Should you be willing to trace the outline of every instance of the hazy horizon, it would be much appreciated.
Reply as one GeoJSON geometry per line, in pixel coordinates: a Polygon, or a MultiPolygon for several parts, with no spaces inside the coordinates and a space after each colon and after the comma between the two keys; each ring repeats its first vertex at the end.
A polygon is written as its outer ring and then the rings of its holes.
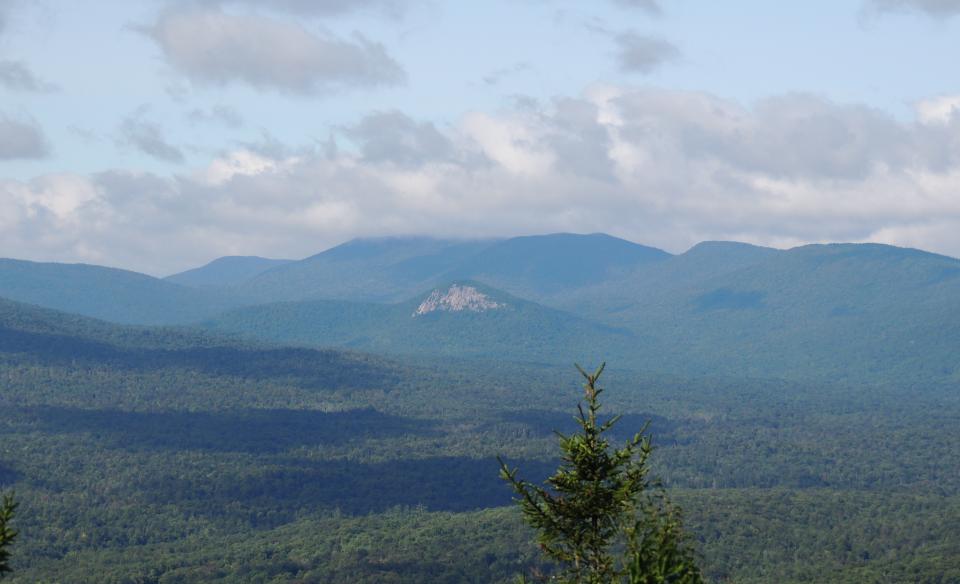
{"type": "MultiPolygon", "coordinates": [[[[356,241],[380,241],[422,239],[426,240],[475,242],[484,241],[494,242],[524,237],[544,237],[560,235],[577,235],[581,236],[596,235],[616,236],[600,232],[584,233],[562,232],[536,234],[532,233],[498,237],[441,237],[417,234],[403,234],[379,236],[362,236],[339,242],[301,257],[271,257],[255,254],[224,255],[212,257],[199,263],[188,265],[177,271],[156,273],[140,269],[135,266],[118,266],[80,261],[39,260],[7,256],[0,256],[0,260],[5,259],[42,263],[65,264],[84,264],[132,271],[162,279],[203,267],[226,258],[257,258],[266,260],[296,262],[327,252],[346,244],[356,241]]],[[[891,245],[905,249],[912,249],[953,259],[960,259],[960,257],[915,247],[894,245],[877,242],[834,241],[812,242],[787,247],[763,246],[746,242],[729,240],[706,240],[695,243],[689,247],[678,251],[667,250],[646,243],[625,238],[616,238],[638,245],[664,251],[674,256],[683,255],[703,244],[718,243],[740,244],[786,251],[812,245],[891,245]]]]}

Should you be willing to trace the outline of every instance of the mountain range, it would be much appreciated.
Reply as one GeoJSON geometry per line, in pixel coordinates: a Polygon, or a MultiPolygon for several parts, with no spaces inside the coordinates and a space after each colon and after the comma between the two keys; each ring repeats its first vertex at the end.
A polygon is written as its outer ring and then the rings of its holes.
{"type": "Polygon", "coordinates": [[[299,261],[231,256],[163,279],[99,266],[0,260],[0,297],[123,324],[183,325],[281,344],[343,347],[374,352],[557,362],[606,356],[641,369],[689,374],[803,378],[822,377],[852,381],[890,378],[958,379],[952,350],[960,338],[960,260],[923,251],[876,244],[825,244],[780,250],[732,242],[705,242],[677,255],[602,234],[555,234],[495,240],[447,240],[417,237],[354,240],[299,261]],[[416,312],[433,296],[440,306],[451,306],[469,296],[478,302],[473,308],[416,312]]]}

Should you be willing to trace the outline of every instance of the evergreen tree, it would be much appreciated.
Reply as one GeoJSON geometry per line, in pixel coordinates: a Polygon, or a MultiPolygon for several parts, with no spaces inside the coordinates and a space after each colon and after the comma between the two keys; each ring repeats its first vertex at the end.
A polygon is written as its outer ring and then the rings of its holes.
{"type": "Polygon", "coordinates": [[[579,403],[576,419],[581,429],[567,436],[558,432],[562,463],[543,487],[518,479],[518,469],[510,469],[501,459],[501,477],[510,483],[527,522],[537,531],[540,548],[560,569],[551,581],[575,584],[658,584],[663,583],[700,584],[703,580],[683,531],[680,511],[670,503],[662,489],[649,478],[648,459],[653,449],[646,425],[620,448],[612,448],[606,435],[621,417],[617,416],[602,422],[599,418],[601,389],[597,384],[605,365],[590,374],[577,365],[585,380],[584,391],[586,405],[579,403]]]}
{"type": "Polygon", "coordinates": [[[13,529],[10,523],[12,522],[17,504],[12,494],[4,496],[0,505],[0,580],[7,573],[12,571],[9,565],[10,552],[9,547],[13,542],[17,536],[17,531],[13,529]]]}

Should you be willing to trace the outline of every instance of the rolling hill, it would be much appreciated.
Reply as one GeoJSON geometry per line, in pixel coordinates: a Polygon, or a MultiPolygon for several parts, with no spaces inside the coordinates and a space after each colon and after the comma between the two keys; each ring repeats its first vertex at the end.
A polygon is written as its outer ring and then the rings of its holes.
{"type": "Polygon", "coordinates": [[[540,300],[546,304],[593,319],[614,321],[619,317],[618,313],[627,307],[641,304],[650,298],[695,286],[702,282],[757,264],[774,257],[782,252],[775,249],[734,242],[703,242],[680,254],[637,265],[632,268],[620,271],[617,275],[577,289],[552,295],[540,300]]]}
{"type": "Polygon", "coordinates": [[[125,324],[182,324],[201,320],[226,309],[239,305],[240,301],[233,298],[187,287],[131,271],[84,264],[45,263],[6,259],[0,259],[0,297],[53,309],[125,324]]]}
{"type": "Polygon", "coordinates": [[[835,244],[805,246],[771,254],[741,268],[679,281],[665,279],[634,302],[606,315],[604,321],[647,333],[657,356],[645,363],[672,363],[671,368],[693,373],[810,378],[897,380],[939,377],[958,379],[955,350],[960,343],[960,260],[916,250],[871,244],[835,244]]]}
{"type": "MultiPolygon", "coordinates": [[[[393,304],[319,300],[237,308],[207,321],[206,330],[120,325],[0,299],[0,485],[22,500],[13,582],[157,580],[330,580],[332,565],[340,581],[509,581],[536,551],[510,504],[511,493],[497,476],[496,455],[502,455],[537,482],[555,466],[555,430],[565,431],[580,390],[570,361],[611,360],[607,414],[625,413],[620,426],[627,434],[652,418],[657,448],[657,474],[679,495],[712,581],[955,581],[960,499],[956,358],[960,261],[890,246],[830,245],[782,251],[710,242],[678,256],[613,268],[606,283],[543,293],[555,299],[584,293],[581,308],[634,328],[632,333],[538,304],[475,281],[455,280],[393,304]],[[416,356],[393,359],[313,346],[319,343],[416,356]]],[[[68,288],[73,280],[62,275],[49,283],[68,288]]],[[[184,290],[168,281],[159,290],[184,290]]]]}
{"type": "Polygon", "coordinates": [[[394,378],[393,366],[387,361],[351,353],[271,346],[195,329],[118,325],[90,318],[29,305],[0,298],[0,365],[29,364],[63,368],[76,372],[91,370],[130,372],[167,371],[171,376],[188,372],[210,376],[226,376],[250,379],[277,378],[312,387],[364,387],[394,378]]]}
{"type": "Polygon", "coordinates": [[[460,241],[414,238],[355,240],[304,260],[276,265],[258,258],[227,259],[183,276],[200,287],[190,287],[136,273],[93,266],[0,260],[0,296],[120,323],[157,324],[194,324],[273,342],[356,348],[378,352],[556,362],[607,357],[646,370],[680,374],[871,381],[957,380],[960,374],[953,357],[960,338],[960,260],[922,251],[875,244],[829,244],[778,250],[730,242],[705,242],[678,256],[603,235],[556,234],[494,241],[460,241]],[[452,280],[503,306],[490,310],[439,311],[413,318],[418,306],[437,290],[449,296],[452,280]],[[241,280],[246,270],[259,273],[225,291],[222,287],[241,280]]]}
{"type": "Polygon", "coordinates": [[[363,303],[330,300],[276,303],[235,309],[204,324],[210,330],[239,334],[245,337],[279,343],[313,346],[336,346],[375,352],[440,356],[493,358],[568,364],[579,359],[590,360],[625,355],[636,337],[628,331],[598,324],[518,298],[476,282],[460,281],[440,286],[409,301],[392,304],[363,303]]]}

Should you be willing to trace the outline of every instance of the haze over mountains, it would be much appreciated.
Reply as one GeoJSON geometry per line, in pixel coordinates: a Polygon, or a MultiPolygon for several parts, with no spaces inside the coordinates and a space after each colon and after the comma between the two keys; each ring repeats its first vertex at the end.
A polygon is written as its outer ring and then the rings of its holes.
{"type": "Polygon", "coordinates": [[[616,359],[638,368],[669,372],[808,378],[813,374],[852,379],[899,375],[957,379],[950,349],[960,338],[960,260],[916,250],[873,244],[810,245],[784,251],[731,242],[705,242],[677,255],[605,235],[558,234],[495,240],[456,241],[417,237],[354,240],[300,261],[244,257],[224,258],[164,279],[98,266],[53,264],[0,260],[0,297],[124,324],[190,325],[271,342],[322,347],[344,347],[396,354],[423,354],[567,363],[578,356],[616,359]],[[432,312],[416,318],[417,307],[432,295],[448,295],[459,287],[488,299],[493,309],[432,312]]]}

